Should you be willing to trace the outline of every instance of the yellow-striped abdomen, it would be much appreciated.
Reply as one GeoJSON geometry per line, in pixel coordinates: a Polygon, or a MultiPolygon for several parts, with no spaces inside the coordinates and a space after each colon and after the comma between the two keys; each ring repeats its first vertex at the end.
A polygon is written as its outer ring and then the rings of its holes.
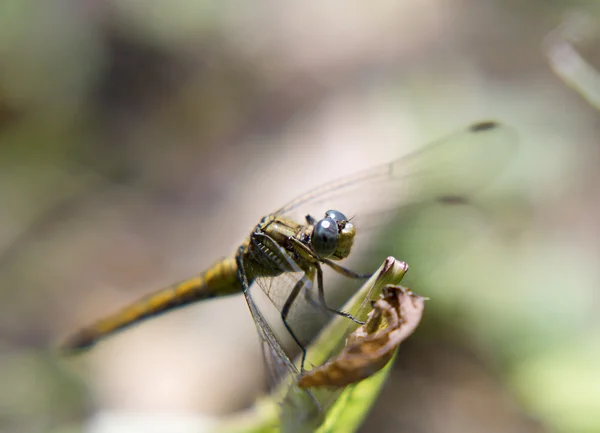
{"type": "Polygon", "coordinates": [[[238,279],[237,266],[234,258],[227,258],[220,261],[204,272],[198,275],[167,287],[142,298],[112,315],[98,321],[90,326],[80,330],[65,341],[62,346],[65,351],[75,351],[89,348],[99,340],[116,332],[143,320],[198,301],[229,295],[241,292],[241,286],[238,279]]]}

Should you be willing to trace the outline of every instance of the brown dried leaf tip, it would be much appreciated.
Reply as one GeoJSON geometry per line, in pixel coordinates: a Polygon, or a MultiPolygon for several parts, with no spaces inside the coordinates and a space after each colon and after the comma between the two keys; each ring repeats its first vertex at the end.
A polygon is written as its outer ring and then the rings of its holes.
{"type": "Polygon", "coordinates": [[[394,285],[387,285],[378,299],[372,304],[373,308],[369,314],[366,323],[360,327],[348,337],[345,347],[339,355],[320,366],[314,368],[301,376],[298,383],[301,388],[316,387],[327,387],[334,388],[346,386],[360,381],[369,377],[381,369],[389,362],[398,346],[414,332],[420,322],[423,313],[425,298],[415,294],[403,287],[394,285]]]}

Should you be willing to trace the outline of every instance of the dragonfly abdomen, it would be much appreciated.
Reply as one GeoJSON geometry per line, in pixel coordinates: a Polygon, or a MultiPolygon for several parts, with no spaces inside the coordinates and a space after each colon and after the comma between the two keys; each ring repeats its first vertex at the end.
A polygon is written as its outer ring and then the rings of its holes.
{"type": "Polygon", "coordinates": [[[233,258],[225,258],[217,263],[207,270],[191,278],[169,286],[149,295],[143,297],[113,314],[106,317],[87,327],[80,330],[65,341],[61,348],[70,352],[88,349],[101,339],[142,321],[174,309],[182,307],[198,301],[229,295],[241,292],[241,286],[238,279],[237,265],[233,258]]]}

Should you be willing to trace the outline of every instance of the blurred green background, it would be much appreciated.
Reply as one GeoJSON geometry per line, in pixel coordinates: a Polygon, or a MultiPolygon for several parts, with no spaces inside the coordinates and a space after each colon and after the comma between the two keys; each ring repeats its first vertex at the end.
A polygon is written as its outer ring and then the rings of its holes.
{"type": "MultiPolygon", "coordinates": [[[[423,219],[409,217],[382,249],[410,263],[414,291],[430,297],[423,326],[402,349],[393,373],[362,431],[411,432],[600,432],[599,212],[600,114],[551,70],[543,48],[548,36],[573,9],[573,3],[542,1],[276,1],[142,0],[3,0],[0,13],[0,432],[51,432],[200,431],[214,419],[249,407],[264,388],[262,360],[255,329],[242,297],[212,301],[138,326],[79,358],[64,360],[50,350],[63,335],[151,290],[196,273],[232,251],[260,217],[310,187],[373,163],[387,161],[479,119],[496,119],[513,126],[519,133],[521,149],[498,183],[498,199],[489,205],[494,214],[483,228],[463,227],[457,237],[475,237],[459,255],[452,237],[439,239],[436,251],[419,249],[427,230],[416,230],[423,219]]],[[[600,67],[599,43],[581,44],[586,59],[600,67]]]]}

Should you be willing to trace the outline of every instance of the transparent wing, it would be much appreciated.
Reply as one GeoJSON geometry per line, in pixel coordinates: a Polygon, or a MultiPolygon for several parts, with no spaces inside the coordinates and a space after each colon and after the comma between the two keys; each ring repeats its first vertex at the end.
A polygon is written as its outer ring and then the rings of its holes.
{"type": "Polygon", "coordinates": [[[279,384],[280,381],[285,379],[289,376],[293,377],[299,373],[297,368],[287,353],[257,305],[249,292],[244,292],[245,298],[257,329],[261,342],[262,350],[269,373],[270,386],[273,387],[279,384]]]}
{"type": "MultiPolygon", "coordinates": [[[[266,365],[270,388],[279,396],[281,413],[280,414],[281,431],[292,432],[306,432],[313,431],[322,421],[323,411],[321,405],[311,390],[300,388],[297,383],[299,371],[295,364],[259,307],[250,291],[245,291],[244,295],[258,332],[261,342],[261,346],[266,365]]],[[[268,278],[262,277],[255,280],[272,303],[280,310],[279,300],[283,299],[284,293],[277,293],[276,286],[286,290],[301,280],[303,273],[297,280],[291,275],[299,272],[287,272],[278,278],[268,278]],[[274,281],[280,281],[274,286],[270,283],[274,281]]],[[[262,260],[262,264],[276,266],[277,260],[268,260],[265,255],[256,254],[256,260],[262,260]]],[[[281,256],[280,266],[287,268],[297,268],[292,260],[281,256]]]]}
{"type": "Polygon", "coordinates": [[[357,262],[367,255],[377,262],[391,252],[374,258],[375,241],[381,233],[381,228],[396,220],[398,215],[407,215],[436,206],[436,210],[447,209],[448,218],[430,228],[443,233],[451,233],[455,222],[449,215],[458,210],[456,204],[461,204],[459,212],[470,211],[466,216],[486,219],[478,221],[485,224],[487,220],[487,206],[478,193],[491,183],[508,164],[516,153],[518,145],[518,135],[514,129],[496,122],[479,122],[429,144],[417,151],[395,160],[333,181],[309,191],[279,209],[276,214],[302,221],[308,213],[319,220],[328,209],[336,209],[351,219],[356,228],[356,235],[351,255],[342,264],[356,271],[362,271],[357,262]]]}
{"type": "Polygon", "coordinates": [[[365,212],[371,215],[388,211],[411,204],[443,199],[452,200],[467,200],[497,176],[515,153],[518,141],[517,134],[513,129],[502,124],[490,121],[477,123],[428,145],[418,151],[385,164],[350,175],[309,191],[279,209],[275,214],[303,218],[308,212],[319,219],[322,215],[316,212],[334,208],[349,216],[365,212]]]}
{"type": "MultiPolygon", "coordinates": [[[[275,308],[270,322],[276,330],[285,327],[284,320],[290,329],[303,347],[307,346],[314,335],[330,318],[329,314],[319,307],[317,289],[314,282],[314,271],[304,272],[291,255],[286,250],[267,235],[253,237],[252,242],[255,247],[250,260],[244,263],[245,269],[255,276],[254,281],[275,308]],[[285,320],[281,315],[285,309],[286,313],[285,320]],[[275,276],[264,276],[270,274],[280,274],[275,276]]],[[[256,303],[256,291],[252,290],[251,296],[255,297],[256,303]]],[[[291,349],[297,353],[299,346],[291,349]]]]}

